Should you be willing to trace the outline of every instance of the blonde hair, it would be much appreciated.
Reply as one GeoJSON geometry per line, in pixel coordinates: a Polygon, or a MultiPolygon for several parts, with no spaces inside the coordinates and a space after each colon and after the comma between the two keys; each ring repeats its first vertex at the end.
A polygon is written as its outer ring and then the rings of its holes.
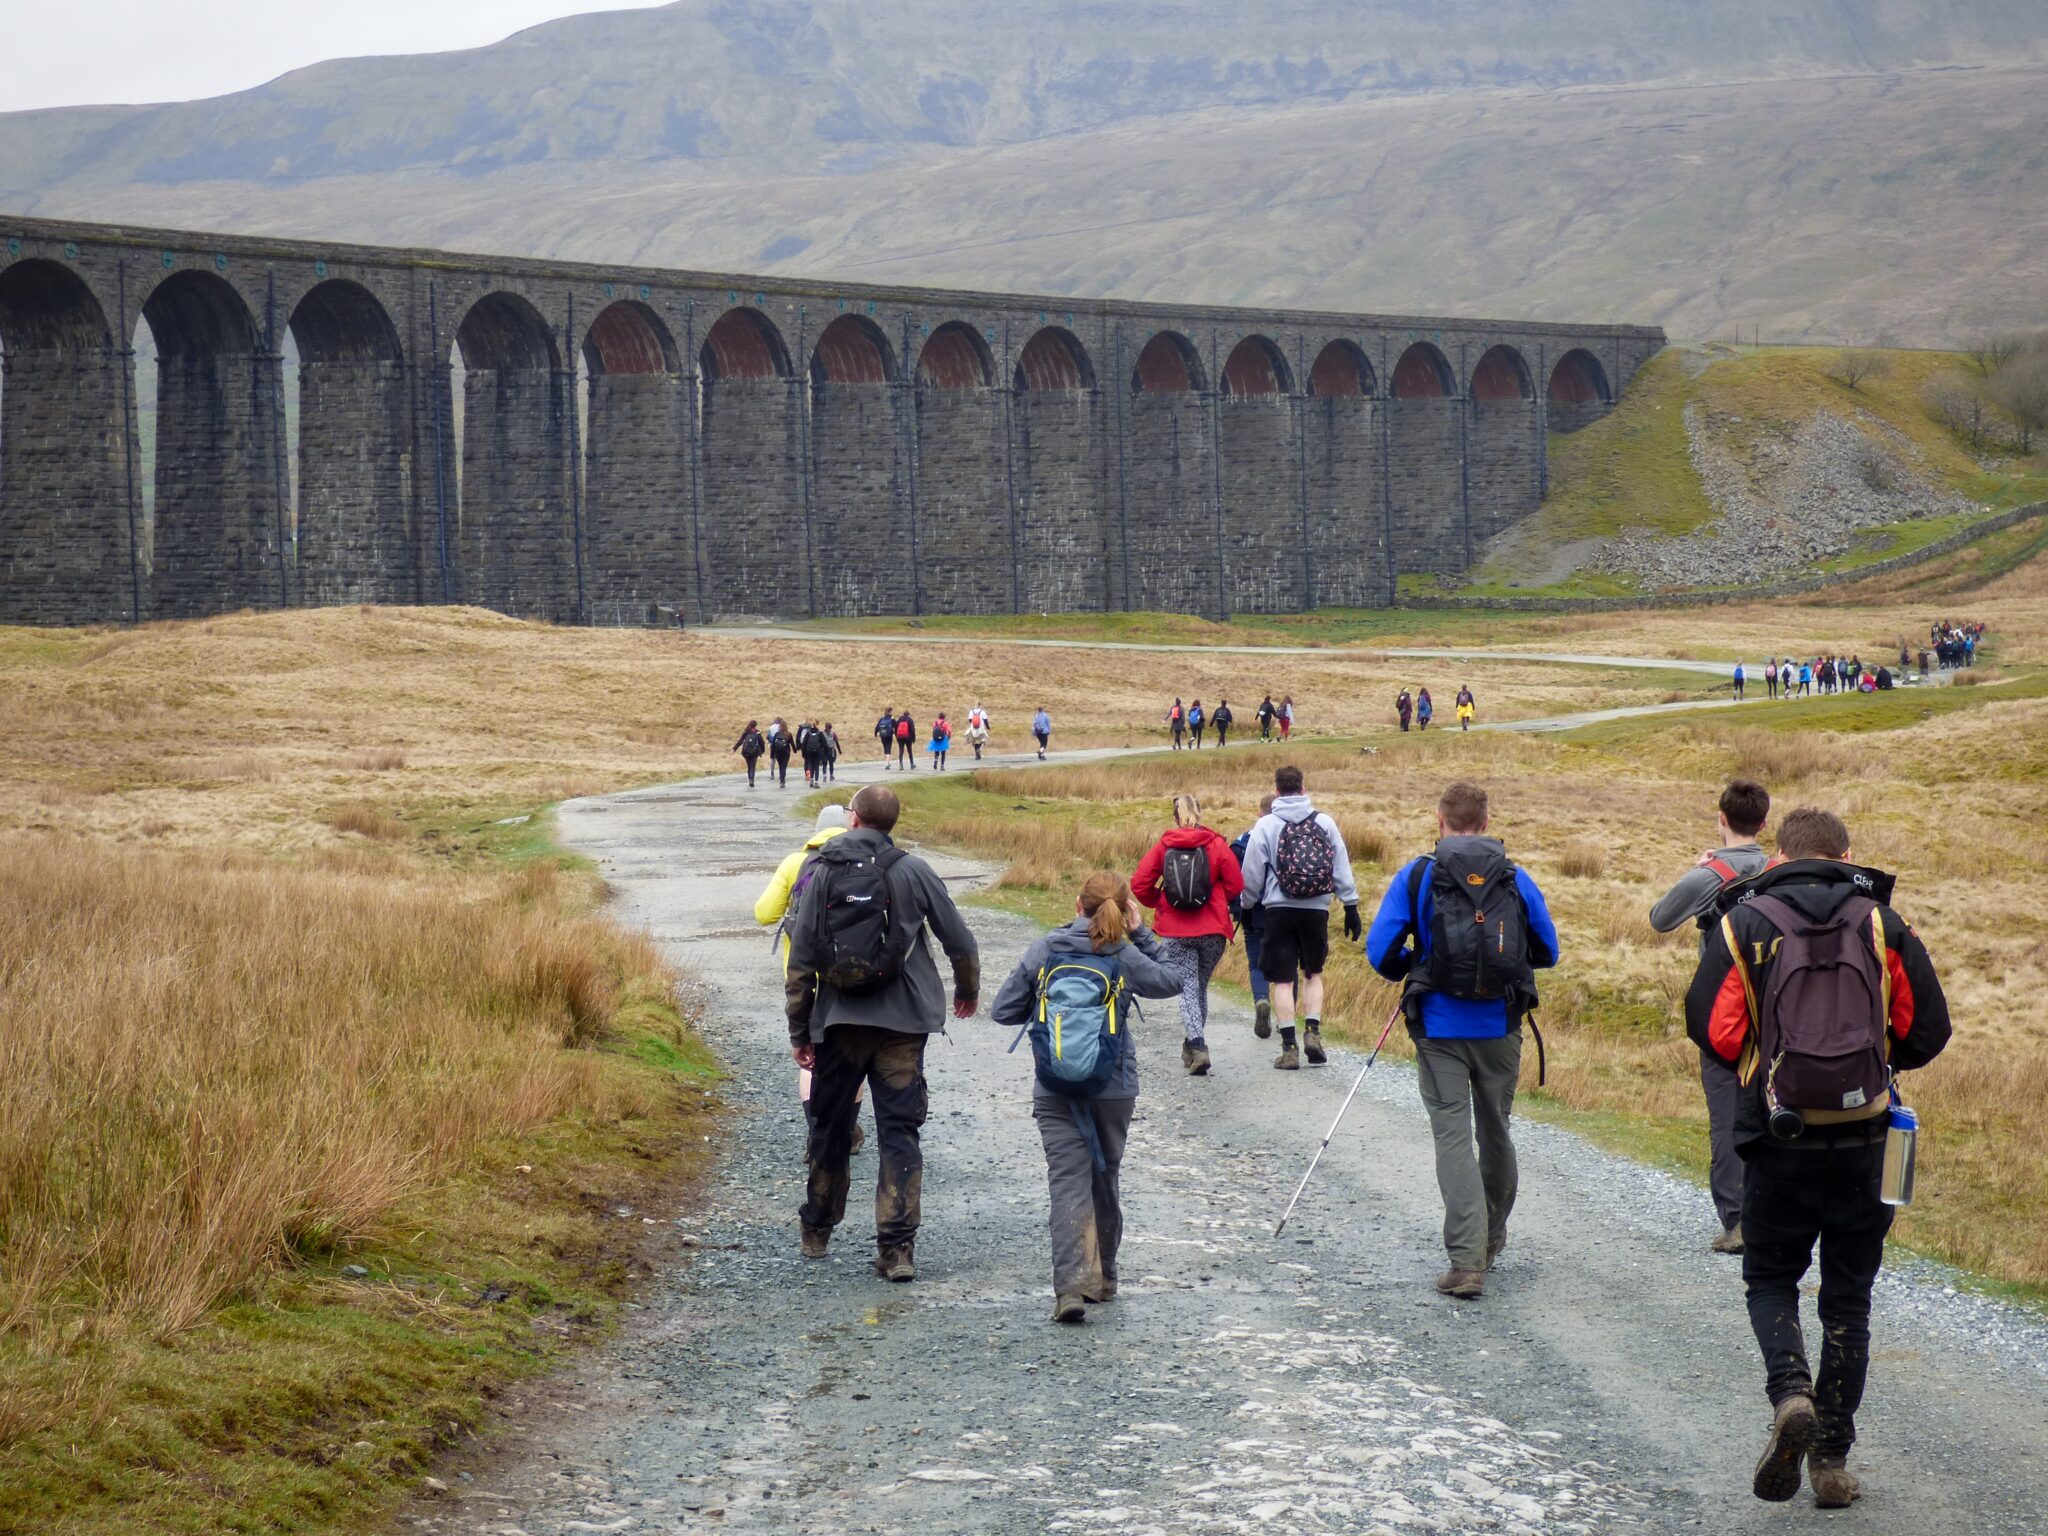
{"type": "Polygon", "coordinates": [[[1085,881],[1080,894],[1080,912],[1090,919],[1090,937],[1095,953],[1105,953],[1126,941],[1128,934],[1127,905],[1131,896],[1124,877],[1111,871],[1099,871],[1085,881]]]}
{"type": "Polygon", "coordinates": [[[1201,814],[1198,801],[1194,795],[1183,793],[1174,795],[1172,802],[1172,813],[1176,827],[1185,828],[1201,825],[1201,814]]]}

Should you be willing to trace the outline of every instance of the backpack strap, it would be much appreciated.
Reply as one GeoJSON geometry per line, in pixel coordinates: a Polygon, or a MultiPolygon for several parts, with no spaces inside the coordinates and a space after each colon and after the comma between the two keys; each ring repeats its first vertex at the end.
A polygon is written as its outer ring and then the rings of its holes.
{"type": "Polygon", "coordinates": [[[1760,1046],[1758,1034],[1762,1024],[1752,975],[1733,925],[1733,912],[1723,915],[1720,926],[1725,943],[1731,955],[1733,966],[1742,983],[1751,1027],[1736,1068],[1739,1080],[1745,1087],[1752,1081],[1760,1061],[1760,1046]]]}
{"type": "Polygon", "coordinates": [[[1738,871],[1725,860],[1715,857],[1705,861],[1704,867],[1711,869],[1718,875],[1724,886],[1738,881],[1741,877],[1738,871]]]}

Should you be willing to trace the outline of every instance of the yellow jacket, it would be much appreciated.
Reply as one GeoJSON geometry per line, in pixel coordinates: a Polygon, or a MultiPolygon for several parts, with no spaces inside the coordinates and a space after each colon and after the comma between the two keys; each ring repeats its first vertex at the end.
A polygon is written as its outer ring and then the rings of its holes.
{"type": "MultiPolygon", "coordinates": [[[[809,854],[849,829],[842,827],[829,827],[814,833],[802,847],[786,856],[757,900],[754,911],[757,923],[763,926],[773,926],[783,921],[788,911],[793,887],[809,854]]],[[[785,934],[782,945],[782,952],[786,962],[790,942],[785,934]]]]}

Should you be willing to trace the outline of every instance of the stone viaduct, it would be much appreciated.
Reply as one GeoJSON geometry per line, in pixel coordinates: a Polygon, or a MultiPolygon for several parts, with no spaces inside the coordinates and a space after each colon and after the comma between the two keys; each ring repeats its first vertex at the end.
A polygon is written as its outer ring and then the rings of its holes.
{"type": "Polygon", "coordinates": [[[692,623],[723,617],[1159,609],[1209,615],[1388,603],[1402,574],[1463,571],[1484,539],[1537,506],[1547,487],[1547,438],[1599,417],[1664,339],[1657,329],[1122,303],[690,273],[0,218],[0,622],[74,625],[293,605],[467,602],[538,619],[609,624],[692,623]],[[145,452],[134,344],[143,324],[155,350],[153,466],[145,452]],[[287,336],[296,355],[297,411],[288,411],[287,336]]]}

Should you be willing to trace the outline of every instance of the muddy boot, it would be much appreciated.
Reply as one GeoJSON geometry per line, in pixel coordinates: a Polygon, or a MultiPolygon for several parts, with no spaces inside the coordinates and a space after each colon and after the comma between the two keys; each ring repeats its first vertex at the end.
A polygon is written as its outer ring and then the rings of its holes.
{"type": "Polygon", "coordinates": [[[1079,1324],[1084,1322],[1086,1316],[1084,1299],[1080,1295],[1065,1294],[1057,1296],[1051,1318],[1057,1324],[1079,1324]]]}
{"type": "Polygon", "coordinates": [[[1271,1006],[1269,999],[1259,999],[1255,1005],[1255,1018],[1254,1029],[1255,1037],[1262,1040],[1270,1038],[1272,1034],[1271,1006]]]}
{"type": "Polygon", "coordinates": [[[1738,1256],[1744,1252],[1744,1240],[1740,1223],[1730,1227],[1710,1243],[1710,1251],[1716,1254],[1738,1256]]]}
{"type": "Polygon", "coordinates": [[[1459,1299],[1478,1299],[1484,1295],[1484,1275],[1482,1271],[1453,1267],[1438,1278],[1435,1283],[1436,1289],[1443,1295],[1459,1299]]]}
{"type": "Polygon", "coordinates": [[[1209,1073],[1211,1066],[1211,1057],[1204,1040],[1197,1039],[1183,1042],[1182,1059],[1184,1067],[1190,1076],[1204,1076],[1209,1073]]]}
{"type": "Polygon", "coordinates": [[[1281,1054],[1274,1060],[1274,1066],[1277,1070],[1290,1071],[1299,1070],[1301,1064],[1299,1053],[1296,1046],[1291,1040],[1284,1044],[1281,1054]]]}
{"type": "Polygon", "coordinates": [[[805,1259],[819,1260],[827,1257],[830,1238],[830,1229],[817,1229],[800,1224],[800,1252],[805,1259]]]}
{"type": "Polygon", "coordinates": [[[866,1143],[866,1134],[862,1124],[856,1119],[848,1155],[857,1155],[862,1151],[866,1143]]]}
{"type": "Polygon", "coordinates": [[[1302,1049],[1308,1063],[1312,1065],[1323,1065],[1327,1063],[1327,1055],[1324,1049],[1320,1032],[1319,1022],[1312,1021],[1306,1025],[1302,1038],[1302,1049]]]}
{"type": "Polygon", "coordinates": [[[1818,1421],[1810,1395],[1800,1394],[1785,1398],[1776,1409],[1769,1438],[1754,1473],[1753,1492],[1757,1498],[1771,1502],[1788,1502],[1797,1495],[1801,1482],[1801,1464],[1818,1431],[1818,1421]]]}
{"type": "Polygon", "coordinates": [[[882,1249],[878,1254],[874,1264],[875,1271],[880,1277],[893,1283],[905,1283],[915,1279],[914,1251],[909,1244],[899,1247],[882,1249]]]}
{"type": "Polygon", "coordinates": [[[1861,1498],[1860,1481],[1847,1470],[1845,1456],[1812,1453],[1808,1459],[1808,1472],[1816,1506],[1823,1509],[1846,1508],[1861,1498]]]}

